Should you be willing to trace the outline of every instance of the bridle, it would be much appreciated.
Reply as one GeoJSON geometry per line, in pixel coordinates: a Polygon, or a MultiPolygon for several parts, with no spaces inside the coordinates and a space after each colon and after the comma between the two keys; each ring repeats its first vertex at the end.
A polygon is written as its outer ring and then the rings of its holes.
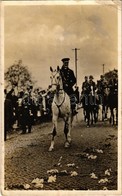
{"type": "Polygon", "coordinates": [[[56,79],[56,76],[58,72],[56,72],[55,75],[51,76],[54,77],[50,79],[52,79],[51,84],[51,86],[56,86],[56,95],[63,94],[64,94],[62,102],[59,104],[56,103],[56,101],[54,101],[55,104],[59,110],[59,113],[61,113],[60,108],[64,102],[65,100],[65,94],[67,93],[64,92],[63,85],[61,89],[60,87],[60,79],[62,79],[60,73],[59,74],[59,78],[58,76],[57,81],[56,81],[55,77],[56,79]],[[55,80],[55,82],[53,82],[54,78],[55,80]]]}
{"type": "Polygon", "coordinates": [[[58,94],[62,94],[61,92],[59,93],[59,91],[63,91],[63,88],[59,88],[60,86],[60,79],[61,77],[59,73],[58,82],[56,82],[56,78],[54,83],[53,80],[56,76],[57,74],[57,71],[56,74],[51,77],[51,86],[56,86],[56,89],[58,94]]]}

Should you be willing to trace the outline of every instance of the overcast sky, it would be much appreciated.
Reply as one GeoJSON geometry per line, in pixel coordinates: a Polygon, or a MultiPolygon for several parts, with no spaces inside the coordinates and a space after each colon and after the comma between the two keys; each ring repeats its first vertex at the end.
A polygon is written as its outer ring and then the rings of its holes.
{"type": "Polygon", "coordinates": [[[5,45],[5,70],[10,66],[16,61],[22,59],[24,65],[27,65],[34,79],[38,81],[38,86],[43,87],[47,87],[50,83],[50,73],[49,66],[56,68],[58,64],[61,68],[62,64],[61,59],[65,57],[71,58],[69,67],[75,71],[74,56],[74,51],[71,49],[79,48],[78,53],[78,83],[81,87],[85,75],[93,75],[96,81],[102,73],[102,64],[105,63],[105,71],[111,70],[117,67],[117,34],[118,36],[117,27],[117,9],[113,7],[109,6],[91,5],[67,5],[69,6],[63,5],[50,5],[52,6],[46,5],[37,5],[29,6],[6,6],[4,11],[5,15],[4,19],[5,21],[5,31],[4,35],[5,45]]]}

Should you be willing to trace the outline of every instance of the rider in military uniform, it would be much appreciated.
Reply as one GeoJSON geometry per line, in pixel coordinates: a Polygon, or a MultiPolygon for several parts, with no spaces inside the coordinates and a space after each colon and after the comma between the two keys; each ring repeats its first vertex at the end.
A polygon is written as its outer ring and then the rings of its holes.
{"type": "Polygon", "coordinates": [[[100,81],[99,79],[97,86],[98,90],[97,92],[99,96],[100,95],[102,99],[104,98],[105,99],[107,95],[107,91],[106,91],[108,87],[107,83],[103,75],[101,75],[100,77],[100,81]]]}
{"type": "Polygon", "coordinates": [[[63,64],[61,70],[60,70],[62,78],[63,84],[63,88],[66,93],[70,96],[71,103],[71,107],[73,115],[77,114],[77,113],[75,109],[76,105],[75,100],[76,99],[75,94],[73,89],[73,85],[74,86],[76,82],[76,78],[73,71],[68,67],[69,65],[69,60],[71,59],[67,58],[63,58],[62,60],[63,64]]]}
{"type": "MultiPolygon", "coordinates": [[[[111,78],[108,84],[109,91],[108,100],[108,104],[110,108],[111,114],[110,119],[110,123],[112,119],[111,119],[112,117],[114,121],[114,114],[113,110],[116,109],[116,125],[118,122],[118,80],[117,75],[118,74],[114,73],[112,79],[111,78]]],[[[113,123],[114,125],[114,122],[113,123]]]]}
{"type": "Polygon", "coordinates": [[[86,76],[84,77],[85,81],[82,83],[81,96],[81,100],[83,108],[84,119],[86,122],[86,116],[87,118],[86,111],[86,110],[88,106],[87,105],[88,101],[88,97],[91,90],[90,85],[88,80],[88,76],[86,76]]]}
{"type": "Polygon", "coordinates": [[[95,95],[96,85],[94,81],[92,80],[94,79],[92,75],[90,75],[89,78],[90,92],[90,94],[95,95]]]}
{"type": "Polygon", "coordinates": [[[89,81],[88,83],[88,78],[86,75],[84,78],[85,80],[82,84],[81,98],[81,101],[83,105],[84,108],[85,104],[85,99],[87,99],[86,96],[88,96],[90,92],[91,91],[89,81]]]}
{"type": "Polygon", "coordinates": [[[98,82],[98,86],[97,84],[98,89],[98,93],[102,94],[103,96],[106,88],[107,88],[107,84],[103,75],[102,76],[101,74],[100,79],[98,82]]]}
{"type": "Polygon", "coordinates": [[[84,78],[85,80],[82,85],[82,94],[84,95],[85,94],[89,94],[90,92],[90,85],[88,81],[88,77],[86,75],[84,78]]]}
{"type": "Polygon", "coordinates": [[[108,86],[110,90],[111,95],[113,92],[113,94],[117,94],[118,96],[118,80],[115,73],[114,75],[113,73],[113,77],[109,82],[108,86]]]}

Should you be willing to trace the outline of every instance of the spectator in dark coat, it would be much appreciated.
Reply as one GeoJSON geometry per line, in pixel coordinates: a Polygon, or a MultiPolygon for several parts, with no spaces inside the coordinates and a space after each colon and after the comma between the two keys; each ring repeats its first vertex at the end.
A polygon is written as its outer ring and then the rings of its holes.
{"type": "Polygon", "coordinates": [[[4,92],[5,97],[4,104],[4,141],[6,141],[7,137],[7,132],[9,132],[11,130],[12,126],[12,117],[13,115],[12,102],[11,102],[9,94],[6,94],[6,89],[4,92]]]}
{"type": "Polygon", "coordinates": [[[22,134],[25,134],[28,128],[28,133],[31,133],[32,124],[33,120],[31,119],[33,119],[32,115],[33,117],[32,110],[32,101],[28,93],[25,93],[22,101],[22,105],[21,116],[22,130],[22,134]]]}
{"type": "Polygon", "coordinates": [[[21,128],[21,124],[22,110],[22,102],[24,94],[24,92],[22,91],[18,93],[18,97],[17,106],[17,114],[18,124],[17,124],[20,130],[21,128]]]}
{"type": "Polygon", "coordinates": [[[11,94],[11,98],[13,111],[13,121],[12,119],[13,123],[12,121],[13,125],[17,120],[18,116],[17,118],[17,111],[18,107],[17,109],[18,103],[18,98],[15,94],[15,93],[14,89],[11,94]]]}

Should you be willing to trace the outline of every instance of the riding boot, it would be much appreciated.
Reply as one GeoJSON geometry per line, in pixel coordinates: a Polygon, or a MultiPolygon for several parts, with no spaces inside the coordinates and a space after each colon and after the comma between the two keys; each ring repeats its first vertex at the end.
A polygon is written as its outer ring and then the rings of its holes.
{"type": "Polygon", "coordinates": [[[28,127],[28,133],[31,133],[31,130],[32,126],[30,124],[28,127]]]}
{"type": "Polygon", "coordinates": [[[79,113],[76,111],[76,104],[72,105],[71,106],[72,115],[74,116],[79,113]]]}
{"type": "Polygon", "coordinates": [[[26,125],[22,126],[22,133],[20,134],[26,134],[26,125]]]}

